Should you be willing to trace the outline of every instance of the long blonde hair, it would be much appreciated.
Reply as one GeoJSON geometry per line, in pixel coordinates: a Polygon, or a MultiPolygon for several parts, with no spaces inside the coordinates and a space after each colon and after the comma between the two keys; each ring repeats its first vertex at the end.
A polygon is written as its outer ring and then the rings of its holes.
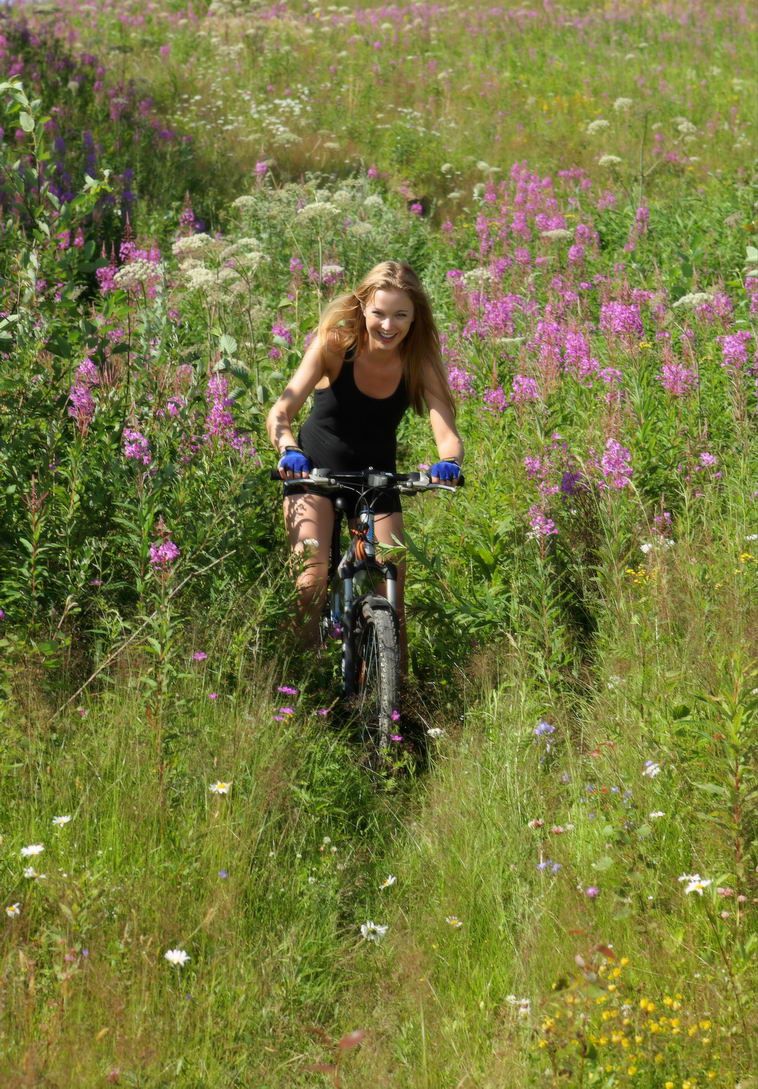
{"type": "Polygon", "coordinates": [[[414,317],[409,331],[399,347],[404,366],[404,376],[410,404],[417,414],[422,415],[426,409],[425,392],[425,373],[430,369],[437,378],[438,391],[455,415],[456,408],[441,355],[439,336],[428,297],[417,275],[410,266],[402,262],[386,261],[373,267],[353,291],[335,298],[324,311],[318,329],[318,336],[322,349],[338,347],[345,352],[354,346],[357,352],[367,343],[367,329],[363,311],[369,304],[375,293],[380,290],[397,290],[405,292],[413,302],[414,317]]]}

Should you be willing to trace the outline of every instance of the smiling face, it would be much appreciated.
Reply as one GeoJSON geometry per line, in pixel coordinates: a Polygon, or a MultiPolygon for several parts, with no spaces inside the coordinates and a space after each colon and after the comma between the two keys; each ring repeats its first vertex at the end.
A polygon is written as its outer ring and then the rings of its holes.
{"type": "Polygon", "coordinates": [[[402,290],[390,289],[378,289],[370,299],[364,310],[368,339],[368,350],[373,351],[391,351],[399,346],[408,334],[414,318],[414,307],[410,296],[402,290]]]}

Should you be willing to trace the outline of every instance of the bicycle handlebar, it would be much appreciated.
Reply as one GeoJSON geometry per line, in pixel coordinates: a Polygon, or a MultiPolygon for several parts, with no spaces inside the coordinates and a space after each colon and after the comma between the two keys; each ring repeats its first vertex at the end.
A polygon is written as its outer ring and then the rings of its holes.
{"type": "Polygon", "coordinates": [[[284,483],[313,484],[326,489],[334,489],[344,486],[360,486],[373,490],[388,490],[396,488],[401,492],[408,493],[439,489],[453,491],[465,484],[465,478],[461,473],[456,484],[433,483],[427,473],[415,472],[403,474],[371,469],[352,471],[343,471],[324,468],[314,468],[309,476],[282,479],[277,469],[270,470],[270,479],[284,483]]]}

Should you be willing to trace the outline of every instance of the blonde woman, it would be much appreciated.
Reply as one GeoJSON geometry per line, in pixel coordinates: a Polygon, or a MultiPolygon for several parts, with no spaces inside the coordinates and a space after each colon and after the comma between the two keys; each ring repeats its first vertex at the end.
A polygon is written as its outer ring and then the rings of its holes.
{"type": "MultiPolygon", "coordinates": [[[[316,335],[288,385],[266,418],[269,437],[279,454],[278,473],[285,482],[284,518],[291,549],[306,557],[298,579],[298,628],[305,644],[317,641],[319,616],[325,596],[336,492],[320,493],[315,485],[299,483],[315,467],[344,471],[368,468],[396,472],[396,431],[408,407],[420,415],[427,411],[439,458],[429,471],[433,482],[457,482],[464,450],[455,422],[455,406],[441,358],[439,340],[428,297],[416,273],[406,264],[387,260],[371,270],[354,290],[335,299],[325,310],[316,335]],[[314,396],[312,408],[295,440],[291,424],[312,392],[314,396]]],[[[389,494],[376,503],[376,540],[388,546],[403,541],[403,518],[398,496],[389,494]]],[[[405,669],[406,651],[403,599],[404,565],[399,563],[397,584],[401,642],[401,669],[405,669]]],[[[349,502],[356,498],[348,491],[344,496],[349,502]]]]}

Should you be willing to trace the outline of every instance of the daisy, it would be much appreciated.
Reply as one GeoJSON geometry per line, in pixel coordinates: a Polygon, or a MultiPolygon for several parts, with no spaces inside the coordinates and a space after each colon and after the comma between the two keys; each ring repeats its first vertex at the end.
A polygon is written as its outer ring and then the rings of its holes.
{"type": "Polygon", "coordinates": [[[25,847],[22,847],[20,851],[21,857],[32,857],[41,854],[44,850],[44,845],[40,844],[33,844],[25,847]]]}
{"type": "Polygon", "coordinates": [[[189,954],[184,950],[176,948],[177,949],[170,949],[165,952],[164,957],[172,966],[183,967],[190,958],[189,954]]]}
{"type": "Polygon", "coordinates": [[[210,785],[209,790],[211,793],[219,795],[227,795],[230,793],[232,782],[216,781],[210,785]]]}
{"type": "Polygon", "coordinates": [[[385,889],[392,886],[396,883],[397,879],[395,875],[389,874],[379,886],[380,890],[385,889]]]}
{"type": "Polygon", "coordinates": [[[366,941],[379,942],[385,935],[388,929],[387,925],[376,924],[370,920],[360,926],[361,934],[366,941]]]}

